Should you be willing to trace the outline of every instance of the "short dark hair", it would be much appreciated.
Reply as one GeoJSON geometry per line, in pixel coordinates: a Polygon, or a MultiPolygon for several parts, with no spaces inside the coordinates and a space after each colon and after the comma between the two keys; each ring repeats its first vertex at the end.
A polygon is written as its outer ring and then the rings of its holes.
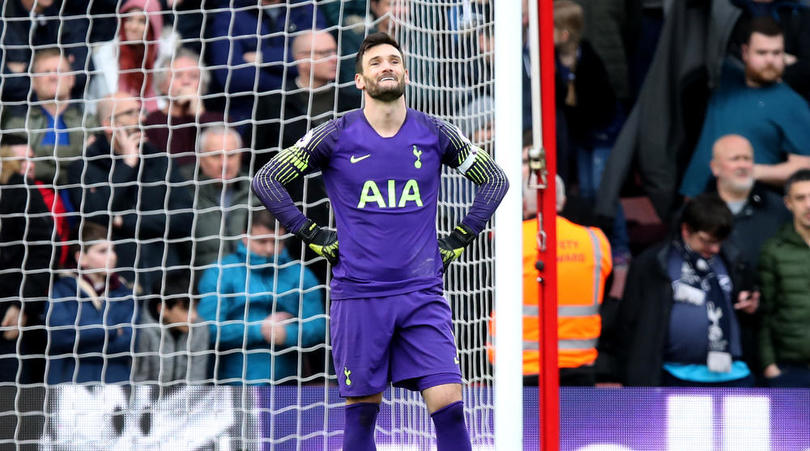
{"type": "Polygon", "coordinates": [[[786,181],[784,187],[785,194],[789,194],[793,184],[800,182],[810,181],[810,169],[800,169],[792,174],[786,181]]]}
{"type": "Polygon", "coordinates": [[[0,136],[0,147],[8,146],[27,145],[29,140],[25,134],[13,133],[2,133],[0,136]]]}
{"type": "MultiPolygon", "coordinates": [[[[92,221],[84,221],[75,226],[71,232],[70,257],[73,258],[77,252],[86,252],[88,244],[95,241],[99,241],[108,240],[108,231],[107,227],[92,221]]],[[[73,260],[74,267],[78,267],[78,262],[73,260]]]]}
{"type": "Polygon", "coordinates": [[[164,308],[171,309],[178,306],[186,310],[190,309],[192,303],[191,296],[193,293],[193,287],[191,282],[190,271],[187,269],[175,269],[166,272],[164,277],[155,281],[153,288],[154,295],[148,300],[148,309],[153,318],[160,321],[160,312],[157,307],[162,304],[164,308]]]}
{"type": "Polygon", "coordinates": [[[258,225],[263,226],[269,230],[275,230],[276,218],[268,210],[264,209],[253,212],[250,223],[250,227],[248,232],[252,231],[253,227],[258,225]]]}
{"type": "Polygon", "coordinates": [[[746,39],[746,43],[750,43],[752,35],[756,33],[762,34],[769,37],[773,37],[782,36],[784,33],[782,28],[778,22],[771,16],[759,16],[750,20],[746,39]]]}
{"type": "Polygon", "coordinates": [[[733,216],[726,204],[716,193],[704,193],[688,201],[681,216],[681,224],[685,224],[692,232],[704,231],[719,240],[724,240],[730,235],[733,225],[733,216]]]}
{"type": "Polygon", "coordinates": [[[382,32],[377,32],[367,36],[363,41],[357,53],[355,68],[356,73],[361,74],[363,69],[362,64],[362,60],[365,52],[369,49],[379,45],[387,44],[396,48],[398,52],[402,55],[402,51],[398,42],[386,33],[382,32]]]}

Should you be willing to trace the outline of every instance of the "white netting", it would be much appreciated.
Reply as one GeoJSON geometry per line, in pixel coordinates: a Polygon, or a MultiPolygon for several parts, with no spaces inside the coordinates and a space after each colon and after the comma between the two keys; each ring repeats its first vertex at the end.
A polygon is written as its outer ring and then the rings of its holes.
{"type": "MultiPolygon", "coordinates": [[[[360,105],[353,81],[355,50],[364,36],[380,28],[395,35],[406,53],[411,82],[407,92],[408,105],[456,123],[477,144],[492,152],[493,15],[488,1],[452,0],[307,0],[280,2],[269,0],[9,0],[2,3],[0,106],[3,157],[0,198],[0,317],[0,448],[41,445],[44,449],[335,449],[341,441],[343,419],[327,341],[328,279],[326,264],[272,224],[262,223],[259,204],[249,189],[250,178],[269,157],[311,128],[360,105]],[[105,269],[106,240],[114,246],[120,280],[105,269]],[[335,40],[321,36],[294,41],[314,26],[325,28],[335,40]],[[251,222],[254,231],[278,235],[244,242],[251,222]],[[337,59],[336,80],[321,84],[333,59],[337,59]],[[84,269],[79,274],[70,265],[77,254],[84,269]],[[190,315],[183,307],[184,298],[197,305],[190,315]],[[109,102],[100,99],[114,92],[128,92],[109,102]],[[271,250],[285,244],[287,255],[271,250]]],[[[485,349],[486,326],[492,309],[494,252],[488,228],[444,279],[465,380],[466,417],[475,446],[492,444],[493,380],[485,349]]],[[[380,449],[425,449],[433,442],[433,426],[419,394],[396,388],[386,393],[376,432],[380,449]]],[[[445,167],[438,214],[439,231],[446,234],[462,219],[474,196],[474,185],[445,167]]],[[[332,218],[319,176],[309,175],[291,194],[305,213],[326,224],[332,218]]]]}

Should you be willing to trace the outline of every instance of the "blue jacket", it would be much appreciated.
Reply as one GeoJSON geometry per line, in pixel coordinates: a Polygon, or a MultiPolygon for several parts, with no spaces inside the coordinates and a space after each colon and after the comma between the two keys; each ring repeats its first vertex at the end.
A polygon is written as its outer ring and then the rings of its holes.
{"type": "Polygon", "coordinates": [[[95,307],[87,290],[77,287],[77,277],[63,277],[54,284],[51,297],[44,319],[48,329],[48,352],[49,356],[47,382],[53,384],[68,382],[101,382],[108,383],[130,381],[130,375],[133,331],[132,326],[136,321],[136,311],[132,290],[123,284],[109,292],[109,297],[100,296],[100,308],[95,307]]]}
{"type": "Polygon", "coordinates": [[[314,13],[311,1],[292,0],[273,6],[259,6],[257,0],[233,0],[233,8],[230,1],[222,1],[221,10],[213,16],[207,37],[213,39],[207,43],[209,64],[214,67],[212,71],[213,81],[212,91],[250,94],[250,102],[231,101],[230,107],[248,115],[252,110],[252,96],[256,93],[282,89],[285,69],[289,80],[298,76],[295,67],[284,65],[292,61],[289,51],[293,45],[290,34],[315,27],[325,28],[323,17],[314,13]],[[247,63],[242,55],[249,52],[256,52],[262,59],[254,63],[247,63]],[[275,18],[271,15],[271,11],[278,14],[275,18]]]}
{"type": "Polygon", "coordinates": [[[205,271],[199,284],[199,291],[202,296],[198,306],[198,315],[209,323],[212,347],[218,351],[215,366],[218,381],[239,385],[245,382],[255,384],[267,383],[298,375],[298,352],[303,347],[308,347],[324,342],[326,325],[322,293],[319,282],[311,271],[292,261],[286,249],[275,258],[249,254],[244,244],[240,242],[235,253],[225,256],[217,265],[205,271]],[[270,345],[261,334],[262,321],[269,315],[276,312],[287,312],[296,319],[285,326],[286,340],[282,345],[270,345]],[[247,365],[242,364],[247,355],[247,365]]]}

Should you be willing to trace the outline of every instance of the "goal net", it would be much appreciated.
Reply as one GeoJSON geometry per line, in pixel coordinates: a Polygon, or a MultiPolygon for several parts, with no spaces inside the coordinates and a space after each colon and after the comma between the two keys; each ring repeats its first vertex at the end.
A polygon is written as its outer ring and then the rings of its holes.
{"type": "MultiPolygon", "coordinates": [[[[361,104],[353,79],[356,47],[369,32],[387,31],[402,44],[411,81],[406,94],[408,105],[456,124],[474,144],[493,153],[494,16],[491,2],[467,0],[213,0],[9,1],[2,2],[0,144],[2,150],[0,242],[0,449],[338,449],[342,440],[343,413],[330,354],[328,324],[330,275],[326,264],[273,222],[263,222],[262,208],[248,187],[252,176],[276,152],[313,128],[361,104]],[[329,36],[307,34],[313,27],[325,29],[329,36]]],[[[450,303],[463,377],[466,418],[475,449],[493,447],[494,375],[486,356],[486,337],[494,300],[494,250],[491,224],[445,275],[445,296],[450,303]]],[[[378,449],[430,449],[436,440],[433,425],[419,394],[399,388],[386,391],[376,431],[378,449]]],[[[471,206],[476,187],[454,171],[444,167],[437,220],[440,235],[449,233],[471,206]]],[[[325,224],[333,220],[319,174],[312,174],[292,187],[292,196],[301,210],[325,224]]]]}

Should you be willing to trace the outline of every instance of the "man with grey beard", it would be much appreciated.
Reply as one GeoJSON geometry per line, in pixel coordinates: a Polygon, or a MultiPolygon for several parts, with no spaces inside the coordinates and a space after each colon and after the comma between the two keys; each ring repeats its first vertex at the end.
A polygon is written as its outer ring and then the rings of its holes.
{"type": "Polygon", "coordinates": [[[742,252],[743,260],[752,268],[756,268],[761,247],[767,239],[774,235],[781,225],[788,221],[791,217],[779,195],[755,182],[754,175],[754,148],[744,136],[731,134],[723,136],[714,143],[712,150],[711,170],[716,180],[717,193],[730,209],[734,217],[734,226],[728,241],[742,252]]]}
{"type": "Polygon", "coordinates": [[[705,190],[712,177],[707,164],[711,159],[713,143],[719,138],[729,134],[745,135],[754,148],[753,176],[755,180],[771,185],[781,190],[786,179],[798,169],[810,167],[810,108],[805,100],[783,82],[782,77],[785,68],[784,35],[779,25],[771,17],[759,17],[751,21],[748,40],[742,49],[744,73],[730,63],[724,67],[723,76],[708,105],[701,135],[683,178],[680,193],[688,197],[693,197],[705,190]]]}
{"type": "MultiPolygon", "coordinates": [[[[776,235],[781,226],[790,220],[791,216],[781,197],[772,190],[755,181],[754,148],[744,136],[731,134],[723,136],[713,144],[710,167],[716,181],[717,194],[726,204],[733,215],[733,226],[727,241],[729,248],[733,246],[740,255],[738,261],[753,272],[757,267],[761,250],[766,240],[776,235]]],[[[761,315],[739,315],[740,337],[743,347],[746,361],[759,363],[758,342],[757,332],[760,328],[761,315]]],[[[760,284],[758,275],[752,280],[747,280],[742,288],[756,293],[760,284]]],[[[760,381],[761,374],[754,372],[754,376],[760,381]]]]}

